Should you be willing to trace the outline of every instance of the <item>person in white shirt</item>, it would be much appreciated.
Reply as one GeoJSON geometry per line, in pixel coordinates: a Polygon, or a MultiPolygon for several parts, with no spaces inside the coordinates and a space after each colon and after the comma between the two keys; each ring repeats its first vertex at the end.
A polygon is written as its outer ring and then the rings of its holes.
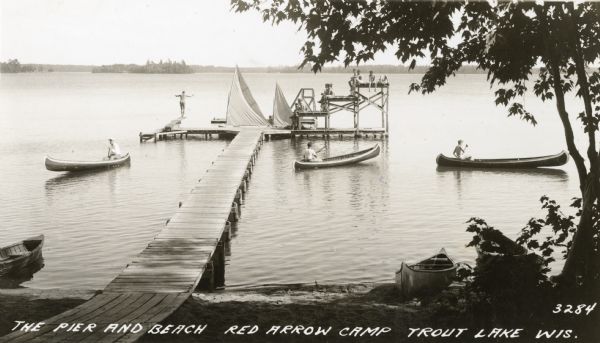
{"type": "Polygon", "coordinates": [[[320,160],[317,155],[317,154],[312,148],[312,142],[308,142],[307,147],[304,152],[303,159],[305,161],[311,162],[318,161],[320,160]]]}
{"type": "Polygon", "coordinates": [[[116,142],[111,138],[109,138],[108,158],[111,159],[113,159],[121,157],[121,152],[120,148],[116,142]]]}

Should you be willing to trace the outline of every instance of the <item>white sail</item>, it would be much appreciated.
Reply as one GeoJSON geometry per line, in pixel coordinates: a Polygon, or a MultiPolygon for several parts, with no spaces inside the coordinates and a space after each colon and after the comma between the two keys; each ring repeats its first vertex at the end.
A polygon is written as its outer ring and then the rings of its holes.
{"type": "Polygon", "coordinates": [[[237,66],[236,67],[229,94],[226,116],[227,124],[234,126],[267,126],[268,123],[253,97],[237,66]]]}
{"type": "Polygon", "coordinates": [[[274,99],[273,108],[273,126],[282,128],[287,127],[292,125],[292,118],[293,112],[288,103],[280,86],[276,83],[275,95],[274,99]]]}

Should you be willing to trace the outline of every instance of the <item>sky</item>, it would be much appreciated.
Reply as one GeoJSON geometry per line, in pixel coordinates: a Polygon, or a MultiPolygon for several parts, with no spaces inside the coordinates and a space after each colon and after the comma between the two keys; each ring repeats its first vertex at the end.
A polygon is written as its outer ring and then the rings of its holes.
{"type": "MultiPolygon", "coordinates": [[[[97,65],[119,63],[129,63],[144,64],[148,59],[156,61],[161,59],[184,60],[189,64],[229,66],[239,65],[245,67],[296,65],[302,61],[300,50],[306,35],[295,24],[285,23],[274,27],[269,23],[263,23],[258,12],[235,13],[230,10],[230,0],[6,0],[0,0],[0,61],[16,58],[22,63],[67,64],[97,65]]],[[[398,64],[393,54],[389,52],[378,56],[374,64],[398,64]]]]}

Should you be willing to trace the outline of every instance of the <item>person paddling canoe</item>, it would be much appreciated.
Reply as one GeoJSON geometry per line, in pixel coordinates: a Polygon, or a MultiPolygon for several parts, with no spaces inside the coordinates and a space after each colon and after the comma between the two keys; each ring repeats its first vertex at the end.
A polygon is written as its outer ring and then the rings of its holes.
{"type": "Polygon", "coordinates": [[[325,147],[322,148],[317,151],[313,150],[312,146],[312,142],[307,142],[307,147],[304,152],[303,159],[305,161],[311,162],[316,161],[320,161],[320,160],[317,155],[318,152],[322,151],[325,147]]]}
{"type": "Polygon", "coordinates": [[[467,155],[465,155],[466,148],[468,148],[468,144],[463,147],[463,140],[458,139],[458,144],[455,148],[453,152],[453,154],[456,158],[461,159],[471,160],[471,157],[467,155]]]}
{"type": "Polygon", "coordinates": [[[109,138],[108,158],[109,159],[113,159],[120,158],[121,156],[121,152],[120,148],[116,142],[111,138],[109,138]]]}

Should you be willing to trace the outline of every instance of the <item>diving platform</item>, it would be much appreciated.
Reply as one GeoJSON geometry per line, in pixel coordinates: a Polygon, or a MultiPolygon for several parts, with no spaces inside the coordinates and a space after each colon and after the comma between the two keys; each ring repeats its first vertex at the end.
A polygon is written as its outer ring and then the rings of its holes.
{"type": "Polygon", "coordinates": [[[349,81],[350,89],[349,94],[341,95],[333,95],[332,84],[326,84],[323,93],[318,101],[313,88],[301,88],[293,102],[292,131],[307,131],[322,130],[331,131],[330,123],[332,115],[338,112],[344,111],[352,113],[353,117],[353,127],[356,137],[360,137],[364,134],[368,134],[364,129],[360,127],[360,113],[368,107],[374,108],[381,114],[381,127],[376,130],[382,131],[386,137],[389,132],[389,122],[388,118],[389,108],[389,83],[380,81],[374,82],[357,82],[353,80],[349,81]],[[320,117],[324,119],[324,127],[318,127],[320,117]]]}
{"type": "MultiPolygon", "coordinates": [[[[98,294],[86,302],[72,309],[43,321],[44,325],[37,331],[15,331],[0,338],[1,342],[133,342],[170,315],[183,304],[196,288],[213,289],[225,286],[225,252],[230,239],[231,226],[238,220],[258,153],[263,143],[263,134],[261,129],[244,128],[238,130],[230,144],[214,161],[188,195],[179,204],[171,218],[141,252],[98,294]],[[68,332],[60,323],[76,324],[81,323],[80,332],[68,332]],[[109,325],[117,323],[120,329],[106,330],[109,325]],[[137,322],[144,328],[137,331],[131,328],[137,322]],[[81,331],[89,325],[95,325],[91,331],[81,331]]],[[[185,130],[189,133],[196,130],[185,130]]]]}

